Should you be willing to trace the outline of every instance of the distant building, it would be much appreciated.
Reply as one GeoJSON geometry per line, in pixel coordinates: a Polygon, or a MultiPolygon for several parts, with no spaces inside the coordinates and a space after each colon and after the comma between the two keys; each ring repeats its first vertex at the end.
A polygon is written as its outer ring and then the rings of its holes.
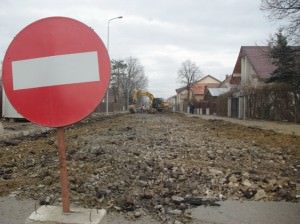
{"type": "Polygon", "coordinates": [[[199,102],[204,99],[205,91],[208,88],[215,88],[219,86],[221,82],[221,81],[210,75],[208,75],[193,84],[192,89],[191,87],[193,99],[197,102],[199,102]]]}
{"type": "Polygon", "coordinates": [[[228,93],[230,90],[230,88],[223,88],[219,87],[221,88],[207,88],[207,90],[205,92],[204,101],[203,99],[202,106],[202,110],[198,112],[202,114],[204,113],[207,115],[215,114],[220,115],[226,116],[227,114],[228,109],[227,106],[227,98],[226,101],[218,104],[217,101],[218,98],[224,94],[228,93]],[[221,108],[224,107],[226,108],[221,108]],[[222,113],[220,112],[223,111],[222,113]]]}
{"type": "Polygon", "coordinates": [[[225,78],[220,84],[218,88],[231,88],[232,86],[231,82],[230,84],[231,78],[231,76],[230,75],[226,75],[225,78]]]}
{"type": "Polygon", "coordinates": [[[190,100],[193,104],[193,107],[197,108],[198,107],[200,102],[204,99],[205,91],[207,88],[212,87],[217,87],[220,85],[221,81],[210,75],[206,75],[206,76],[197,81],[192,84],[190,98],[188,101],[188,91],[186,86],[175,90],[177,94],[176,97],[176,107],[177,111],[182,112],[188,112],[189,107],[188,103],[190,100]]]}
{"type": "Polygon", "coordinates": [[[176,102],[177,96],[175,95],[171,97],[170,97],[166,100],[169,105],[172,112],[175,112],[176,110],[176,102]]]}

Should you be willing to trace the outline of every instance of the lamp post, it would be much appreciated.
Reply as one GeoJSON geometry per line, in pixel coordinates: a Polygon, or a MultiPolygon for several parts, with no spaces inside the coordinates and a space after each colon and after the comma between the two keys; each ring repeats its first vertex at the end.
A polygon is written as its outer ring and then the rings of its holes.
{"type": "MultiPolygon", "coordinates": [[[[110,22],[117,19],[121,19],[124,17],[122,16],[117,16],[119,17],[115,17],[108,20],[107,25],[107,50],[109,54],[109,34],[110,22]]],[[[109,90],[109,86],[106,93],[106,115],[108,115],[108,106],[109,90]]]]}

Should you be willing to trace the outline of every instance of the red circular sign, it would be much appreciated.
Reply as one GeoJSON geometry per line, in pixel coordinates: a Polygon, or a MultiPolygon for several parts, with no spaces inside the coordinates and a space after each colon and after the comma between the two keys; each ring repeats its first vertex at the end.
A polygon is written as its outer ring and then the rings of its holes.
{"type": "Polygon", "coordinates": [[[108,86],[110,78],[110,61],[108,53],[102,41],[92,29],[79,21],[70,18],[60,17],[49,17],[35,22],[24,28],[14,39],[8,48],[3,61],[3,84],[6,94],[10,101],[17,111],[31,122],[50,127],[60,127],[72,124],[84,118],[93,112],[104,96],[108,86]]]}

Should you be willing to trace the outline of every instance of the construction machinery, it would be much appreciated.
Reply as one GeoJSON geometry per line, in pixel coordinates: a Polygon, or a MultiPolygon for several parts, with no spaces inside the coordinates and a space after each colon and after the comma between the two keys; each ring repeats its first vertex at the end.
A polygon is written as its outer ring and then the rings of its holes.
{"type": "Polygon", "coordinates": [[[150,92],[141,90],[136,90],[136,88],[133,92],[132,99],[133,97],[133,103],[134,104],[130,105],[129,109],[131,113],[149,111],[147,112],[151,112],[152,108],[152,105],[154,97],[150,92]],[[143,100],[143,97],[147,97],[148,99],[148,101],[143,100]]]}
{"type": "Polygon", "coordinates": [[[141,90],[134,90],[133,93],[132,97],[133,99],[133,104],[129,106],[131,107],[129,109],[131,113],[140,112],[144,112],[155,113],[156,111],[160,112],[164,112],[169,111],[169,106],[167,102],[165,102],[163,98],[155,98],[150,92],[141,90]],[[148,101],[146,102],[144,98],[143,100],[143,97],[148,97],[148,101]]]}
{"type": "Polygon", "coordinates": [[[160,112],[165,112],[170,110],[169,104],[166,102],[165,102],[163,98],[154,98],[152,102],[152,108],[157,111],[160,112]]]}

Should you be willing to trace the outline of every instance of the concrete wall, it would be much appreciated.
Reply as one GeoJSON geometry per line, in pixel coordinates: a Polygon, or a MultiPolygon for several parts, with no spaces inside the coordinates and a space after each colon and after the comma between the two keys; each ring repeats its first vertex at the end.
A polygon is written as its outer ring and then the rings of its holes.
{"type": "Polygon", "coordinates": [[[19,114],[11,104],[6,95],[4,90],[2,90],[2,117],[9,118],[23,118],[23,116],[19,114]]]}
{"type": "Polygon", "coordinates": [[[227,112],[227,116],[229,117],[233,116],[231,114],[231,106],[232,104],[231,103],[232,101],[230,96],[228,99],[227,105],[228,103],[227,112]]]}
{"type": "MultiPolygon", "coordinates": [[[[0,95],[1,99],[0,98],[1,106],[1,116],[7,118],[23,118],[14,108],[9,101],[5,93],[4,89],[2,85],[2,77],[0,77],[0,91],[1,91],[0,95]]],[[[1,67],[0,65],[0,76],[2,76],[2,72],[1,67]]]]}
{"type": "Polygon", "coordinates": [[[240,119],[244,119],[244,121],[247,117],[246,118],[247,110],[247,96],[240,96],[239,99],[239,103],[238,118],[240,119]]]}

